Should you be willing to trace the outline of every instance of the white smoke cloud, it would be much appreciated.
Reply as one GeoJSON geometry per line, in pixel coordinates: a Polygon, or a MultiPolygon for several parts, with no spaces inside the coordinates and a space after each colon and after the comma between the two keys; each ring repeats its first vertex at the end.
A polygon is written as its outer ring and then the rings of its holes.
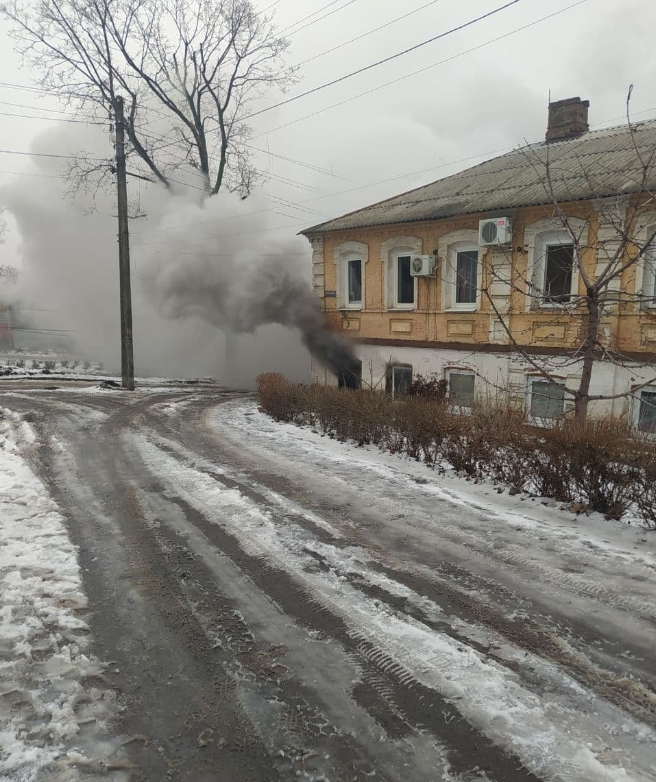
{"type": "MultiPolygon", "coordinates": [[[[309,357],[300,337],[316,351],[329,347],[343,350],[341,341],[322,331],[323,319],[311,290],[311,253],[308,241],[289,230],[271,228],[272,203],[261,193],[244,200],[227,193],[208,199],[194,188],[171,194],[160,187],[150,186],[139,195],[139,207],[148,217],[131,221],[133,301],[136,367],[138,374],[213,376],[243,385],[252,383],[258,372],[276,370],[300,379],[308,376],[309,357]],[[231,333],[252,335],[234,338],[231,333]],[[328,342],[317,343],[317,335],[328,342]]],[[[58,178],[29,179],[23,176],[0,189],[0,199],[10,213],[20,238],[18,252],[22,274],[15,295],[32,327],[73,334],[79,354],[91,360],[102,360],[111,372],[119,368],[118,273],[115,209],[112,190],[96,192],[92,209],[91,196],[80,192],[74,199],[66,197],[66,184],[58,178]]],[[[70,131],[47,132],[37,145],[52,149],[71,149],[70,131]]],[[[36,161],[35,173],[53,175],[63,171],[58,161],[36,161]]],[[[97,139],[99,154],[107,154],[105,139],[97,139]]]]}

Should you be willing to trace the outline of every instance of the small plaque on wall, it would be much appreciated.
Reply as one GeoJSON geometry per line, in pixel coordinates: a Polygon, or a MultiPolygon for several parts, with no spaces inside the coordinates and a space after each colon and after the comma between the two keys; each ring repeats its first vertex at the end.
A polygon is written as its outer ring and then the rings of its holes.
{"type": "Polygon", "coordinates": [[[336,290],[326,290],[324,296],[325,294],[325,298],[336,298],[337,293],[336,290]]]}

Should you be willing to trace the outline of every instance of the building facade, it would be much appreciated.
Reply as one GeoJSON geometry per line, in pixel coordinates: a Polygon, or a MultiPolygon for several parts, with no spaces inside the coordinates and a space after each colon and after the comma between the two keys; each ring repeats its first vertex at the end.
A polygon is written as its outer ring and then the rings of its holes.
{"type": "MultiPolygon", "coordinates": [[[[656,254],[652,249],[656,223],[656,202],[651,204],[652,171],[644,162],[656,149],[656,121],[590,132],[587,123],[588,104],[576,98],[550,105],[547,141],[502,156],[440,181],[303,231],[312,244],[314,288],[333,327],[349,334],[356,343],[363,385],[399,393],[416,376],[444,378],[453,404],[463,408],[502,393],[533,417],[552,418],[567,414],[575,403],[564,387],[577,388],[586,367],[580,359],[584,319],[578,299],[594,281],[609,277],[603,287],[603,311],[595,335],[596,344],[590,389],[592,412],[631,416],[643,429],[654,426],[656,396],[656,254]],[[425,264],[418,277],[413,274],[413,264],[425,264]],[[624,232],[629,224],[635,235],[628,242],[624,232]],[[491,221],[494,238],[485,234],[491,221]]],[[[337,384],[341,380],[315,364],[312,375],[317,382],[337,384]]]]}

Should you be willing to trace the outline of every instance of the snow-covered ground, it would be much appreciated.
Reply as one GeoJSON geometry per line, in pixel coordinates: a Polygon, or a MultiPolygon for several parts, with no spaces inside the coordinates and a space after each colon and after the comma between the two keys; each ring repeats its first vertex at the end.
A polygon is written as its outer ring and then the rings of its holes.
{"type": "Polygon", "coordinates": [[[69,781],[80,779],[85,770],[107,768],[106,761],[118,747],[104,737],[106,721],[115,714],[114,692],[107,686],[102,664],[90,653],[91,638],[84,616],[87,605],[75,549],[68,538],[64,521],[47,490],[18,452],[18,443],[24,448],[38,448],[31,426],[8,411],[0,409],[0,778],[6,782],[69,781]]]}
{"type": "MultiPolygon", "coordinates": [[[[135,395],[95,388],[10,390],[5,404],[36,412],[35,429],[8,413],[1,425],[0,478],[10,547],[0,547],[0,578],[34,582],[33,591],[9,589],[0,672],[15,711],[0,712],[23,776],[7,771],[7,781],[73,780],[76,776],[35,776],[36,763],[58,764],[63,774],[81,774],[82,755],[100,769],[117,744],[103,738],[103,721],[116,703],[103,693],[100,664],[91,657],[80,574],[61,514],[20,454],[42,447],[33,432],[47,440],[54,482],[93,578],[85,576],[92,600],[106,594],[108,579],[125,600],[119,612],[102,596],[91,626],[124,627],[120,649],[102,655],[138,672],[123,720],[156,690],[148,714],[160,722],[150,746],[175,767],[199,771],[198,736],[229,707],[231,693],[270,755],[288,764],[290,719],[300,757],[317,756],[318,771],[300,773],[307,780],[359,779],[521,782],[530,772],[542,782],[656,782],[656,535],[594,515],[578,517],[548,501],[508,493],[401,457],[333,440],[310,429],[278,423],[258,411],[254,399],[200,387],[152,383],[135,395]],[[203,692],[225,680],[199,716],[162,706],[173,686],[203,692]],[[343,775],[351,760],[338,752],[357,745],[356,757],[372,760],[360,776],[343,775]],[[259,674],[261,660],[281,655],[274,674],[259,674]],[[175,737],[189,729],[192,739],[184,756],[175,737]],[[198,650],[208,680],[187,655],[198,650]],[[298,708],[315,721],[299,728],[298,708]],[[505,757],[486,755],[486,741],[505,757]],[[47,567],[36,565],[48,545],[47,567]],[[135,668],[145,648],[145,668],[135,668]],[[136,637],[134,650],[122,648],[136,637]]],[[[225,762],[217,742],[215,762],[225,762]]],[[[260,777],[236,774],[235,782],[260,777]]]]}
{"type": "MultiPolygon", "coordinates": [[[[390,660],[389,665],[405,683],[416,681],[457,702],[460,712],[480,730],[517,753],[532,771],[547,778],[585,782],[645,782],[653,778],[648,771],[656,749],[656,734],[620,712],[538,657],[520,651],[488,632],[487,642],[502,650],[505,657],[532,668],[552,684],[543,696],[525,686],[517,673],[485,656],[474,647],[433,630],[404,613],[365,596],[346,579],[354,575],[416,604],[435,618],[442,612],[438,605],[367,567],[371,557],[366,550],[355,545],[345,548],[309,539],[307,530],[288,519],[285,525],[276,524],[271,515],[237,490],[221,486],[220,476],[231,472],[219,471],[219,481],[195,467],[185,465],[158,446],[176,450],[175,444],[136,435],[133,440],[145,464],[165,482],[165,487],[236,536],[247,553],[267,560],[294,579],[323,608],[340,617],[348,625],[350,634],[364,644],[373,646],[372,656],[390,660]],[[326,571],[308,567],[307,551],[313,551],[327,564],[326,571]],[[600,715],[604,724],[623,726],[620,735],[608,729],[600,735],[600,715]]],[[[481,630],[460,621],[460,631],[481,643],[481,630]]],[[[209,471],[215,468],[196,459],[196,465],[209,471]]],[[[328,528],[339,540],[339,531],[328,528]]]]}

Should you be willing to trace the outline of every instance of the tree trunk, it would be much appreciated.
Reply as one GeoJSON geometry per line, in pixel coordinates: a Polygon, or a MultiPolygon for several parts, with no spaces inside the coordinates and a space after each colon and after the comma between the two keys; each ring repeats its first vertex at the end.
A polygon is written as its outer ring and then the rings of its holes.
{"type": "Polygon", "coordinates": [[[595,290],[589,290],[586,299],[587,315],[585,327],[585,338],[582,344],[583,367],[580,383],[575,395],[575,419],[580,420],[585,420],[588,412],[590,388],[601,313],[595,290]]]}

